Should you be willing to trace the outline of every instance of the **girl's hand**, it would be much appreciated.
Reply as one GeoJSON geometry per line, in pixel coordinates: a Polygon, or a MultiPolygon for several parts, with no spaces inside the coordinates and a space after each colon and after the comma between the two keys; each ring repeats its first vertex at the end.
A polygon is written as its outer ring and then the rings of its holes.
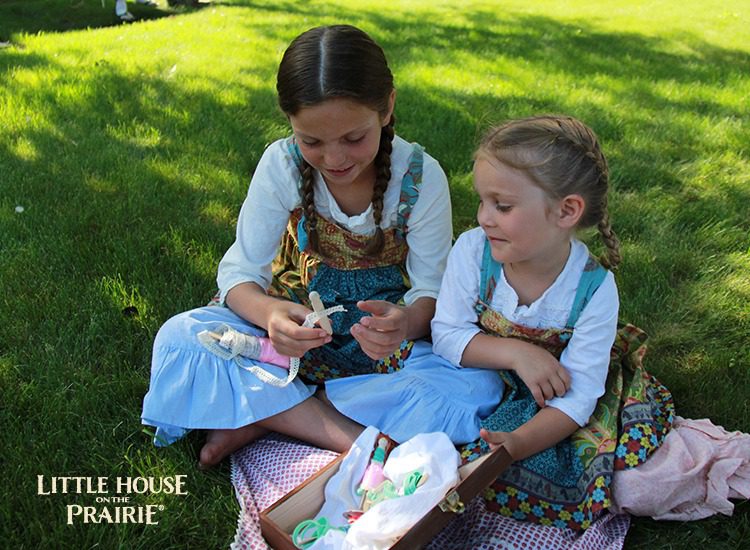
{"type": "Polygon", "coordinates": [[[529,389],[539,407],[545,407],[545,401],[551,399],[556,396],[560,397],[564,395],[570,387],[570,376],[568,372],[550,352],[538,346],[518,340],[514,340],[514,359],[510,367],[514,370],[529,389]]]}
{"type": "Polygon", "coordinates": [[[386,301],[379,300],[359,301],[356,306],[361,310],[373,315],[364,317],[359,322],[353,325],[350,330],[351,334],[358,342],[366,355],[375,360],[386,358],[392,354],[406,337],[409,325],[409,317],[405,307],[399,306],[386,301]]]}
{"type": "Polygon", "coordinates": [[[271,309],[267,323],[268,335],[275,349],[278,353],[292,357],[300,357],[311,349],[319,347],[330,342],[332,337],[319,327],[308,328],[301,326],[307,315],[312,311],[300,304],[284,300],[278,300],[271,309]]]}
{"type": "Polygon", "coordinates": [[[491,450],[493,450],[501,446],[505,448],[508,453],[514,460],[518,460],[519,452],[517,439],[512,432],[489,431],[483,428],[480,431],[480,437],[486,442],[487,442],[491,450]]]}
{"type": "Polygon", "coordinates": [[[578,428],[577,423],[563,412],[553,407],[548,407],[541,410],[529,420],[511,432],[492,432],[485,429],[480,429],[480,437],[488,443],[492,450],[502,445],[514,460],[522,460],[539,452],[552,447],[574,433],[578,428]]]}

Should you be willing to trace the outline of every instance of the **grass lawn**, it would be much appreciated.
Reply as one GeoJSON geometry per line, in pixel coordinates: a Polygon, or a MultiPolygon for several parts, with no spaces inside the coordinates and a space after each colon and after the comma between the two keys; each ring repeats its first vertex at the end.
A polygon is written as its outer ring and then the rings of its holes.
{"type": "MultiPolygon", "coordinates": [[[[0,502],[0,537],[12,548],[225,548],[232,542],[238,511],[226,464],[206,474],[194,468],[201,437],[194,434],[170,448],[155,450],[138,419],[148,384],[151,342],[167,317],[206,302],[214,291],[217,262],[233,240],[236,217],[253,170],[265,145],[289,132],[275,101],[275,71],[285,46],[298,33],[314,25],[347,22],[364,28],[384,47],[396,76],[398,133],[422,144],[442,163],[451,182],[456,234],[473,225],[476,202],[471,191],[471,154],[486,126],[506,118],[559,111],[582,118],[598,132],[610,160],[614,189],[610,201],[614,226],[622,241],[624,261],[617,274],[623,317],[652,335],[646,364],[674,393],[678,415],[709,419],[731,430],[750,432],[750,20],[750,1],[672,0],[616,2],[478,1],[406,0],[385,2],[222,0],[201,9],[131,6],[138,23],[116,25],[112,0],[9,0],[0,3],[0,421],[4,496],[0,502]],[[117,477],[186,475],[187,495],[132,496],[131,505],[164,505],[155,525],[67,525],[67,505],[95,505],[95,495],[38,495],[38,475],[107,477],[112,488],[117,477]]],[[[719,517],[683,524],[634,519],[626,548],[740,548],[750,536],[750,506],[743,501],[732,518],[719,517]]]]}

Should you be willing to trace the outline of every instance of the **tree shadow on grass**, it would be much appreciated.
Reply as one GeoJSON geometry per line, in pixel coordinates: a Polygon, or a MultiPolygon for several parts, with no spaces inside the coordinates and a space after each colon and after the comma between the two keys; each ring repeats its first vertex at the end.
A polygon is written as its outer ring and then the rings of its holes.
{"type": "MultiPolygon", "coordinates": [[[[472,224],[476,203],[470,183],[471,157],[484,127],[506,118],[546,112],[564,112],[583,118],[597,131],[609,152],[615,188],[626,200],[613,203],[615,213],[623,213],[618,229],[626,242],[648,243],[648,235],[657,231],[661,238],[724,254],[701,227],[720,218],[729,226],[748,227],[746,208],[750,198],[748,190],[727,181],[718,193],[696,193],[675,163],[688,162],[701,155],[721,155],[724,145],[695,130],[688,115],[722,119],[743,116],[738,110],[707,97],[679,99],[658,93],[659,82],[710,86],[731,80],[750,60],[746,52],[722,49],[690,36],[691,53],[670,53],[665,39],[591,29],[545,17],[468,11],[454,21],[436,20],[427,25],[419,14],[367,12],[335,6],[337,17],[363,25],[381,43],[398,75],[398,133],[422,144],[440,161],[453,182],[452,193],[458,231],[472,224]],[[461,67],[466,56],[497,58],[529,66],[532,72],[576,80],[609,96],[616,109],[555,90],[529,89],[523,93],[498,89],[463,91],[436,81],[424,86],[402,68],[439,67],[447,71],[461,67]],[[627,200],[627,196],[642,197],[650,190],[659,190],[653,201],[627,200]],[[650,135],[648,140],[632,139],[639,133],[650,135]]],[[[145,238],[126,247],[132,254],[158,240],[189,248],[197,240],[209,248],[214,262],[231,241],[231,218],[220,223],[218,233],[206,234],[206,227],[181,218],[187,204],[197,211],[236,212],[244,193],[236,189],[228,196],[213,196],[201,179],[212,179],[210,174],[176,173],[179,158],[196,156],[233,175],[250,173],[264,146],[285,125],[271,92],[248,89],[248,110],[223,105],[208,93],[189,92],[161,77],[127,75],[103,63],[91,84],[93,92],[77,103],[63,104],[50,85],[48,102],[55,131],[32,131],[24,134],[38,152],[36,161],[15,160],[9,148],[3,153],[18,174],[47,174],[53,178],[78,170],[80,178],[67,184],[74,188],[84,182],[84,189],[50,193],[60,210],[60,223],[102,233],[101,244],[111,232],[129,236],[139,227],[137,220],[154,216],[156,204],[171,227],[171,233],[145,238]],[[74,166],[77,143],[91,138],[99,141],[100,157],[74,166]],[[105,196],[116,206],[125,197],[129,215],[113,206],[114,217],[105,208],[76,213],[75,204],[100,204],[105,196]],[[116,174],[118,170],[135,172],[144,189],[116,174]],[[210,142],[190,136],[225,136],[210,142]],[[83,135],[91,128],[99,128],[96,136],[83,135]]],[[[246,31],[285,43],[290,37],[330,16],[324,5],[272,5],[242,1],[226,3],[235,9],[274,14],[289,9],[306,27],[253,22],[246,31]]],[[[683,256],[637,261],[633,272],[668,274],[659,303],[669,304],[701,277],[700,268],[683,256]]],[[[42,56],[12,54],[1,61],[8,67],[53,63],[42,56]]],[[[152,251],[144,269],[189,271],[189,265],[163,265],[164,259],[152,251]]],[[[176,293],[184,299],[163,307],[174,311],[197,303],[186,287],[176,293]]],[[[205,263],[190,289],[214,286],[205,263]]],[[[502,83],[508,76],[491,69],[476,78],[502,83]]],[[[120,258],[128,267],[109,264],[115,272],[127,273],[136,268],[120,258]]],[[[636,295],[657,291],[634,284],[628,290],[636,295]]],[[[737,127],[736,141],[748,140],[747,128],[737,127]]],[[[270,55],[266,75],[272,80],[274,55],[270,55]]],[[[88,270],[97,265],[94,252],[84,264],[88,270]]],[[[634,274],[623,286],[649,276],[634,274]]],[[[200,254],[191,260],[194,264],[206,261],[200,254]]],[[[225,83],[206,83],[218,91],[225,83]]]]}
{"type": "MultiPolygon", "coordinates": [[[[104,6],[100,0],[4,0],[0,5],[0,41],[17,41],[17,37],[22,33],[32,35],[38,33],[63,32],[120,25],[123,23],[115,16],[115,0],[105,0],[104,6]]],[[[150,7],[137,4],[131,0],[127,3],[129,11],[135,16],[137,21],[173,16],[175,11],[161,7],[150,7]]]]}

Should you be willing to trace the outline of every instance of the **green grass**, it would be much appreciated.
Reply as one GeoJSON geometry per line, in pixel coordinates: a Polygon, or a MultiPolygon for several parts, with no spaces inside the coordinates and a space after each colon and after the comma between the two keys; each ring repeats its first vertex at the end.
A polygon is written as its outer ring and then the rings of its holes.
{"type": "MultiPolygon", "coordinates": [[[[418,0],[377,3],[226,0],[201,9],[132,8],[143,20],[129,26],[115,26],[113,1],[85,0],[13,0],[0,3],[0,42],[12,43],[0,51],[0,410],[4,497],[0,503],[0,534],[9,548],[221,548],[232,542],[238,509],[225,465],[207,474],[196,470],[197,435],[166,449],[154,449],[139,423],[141,400],[147,389],[151,341],[162,322],[173,314],[206,302],[214,290],[216,264],[233,239],[235,218],[263,146],[288,132],[274,99],[275,71],[283,49],[300,31],[318,24],[349,22],[364,28],[384,47],[396,75],[398,131],[405,138],[422,143],[443,165],[451,181],[456,233],[473,225],[475,201],[470,187],[471,156],[479,135],[494,121],[544,112],[563,112],[582,118],[600,134],[613,174],[612,217],[623,244],[624,262],[617,275],[624,319],[643,327],[652,337],[646,365],[674,392],[678,414],[691,418],[707,417],[731,430],[750,431],[750,167],[747,107],[750,103],[750,3],[688,0],[651,2],[463,2],[459,11],[449,2],[418,0]],[[36,495],[38,476],[147,476],[187,475],[188,496],[132,497],[131,504],[164,504],[158,525],[65,525],[66,504],[94,505],[92,496],[36,495]]],[[[733,516],[682,524],[636,519],[628,535],[627,548],[739,548],[750,535],[750,509],[742,502],[733,516]]]]}

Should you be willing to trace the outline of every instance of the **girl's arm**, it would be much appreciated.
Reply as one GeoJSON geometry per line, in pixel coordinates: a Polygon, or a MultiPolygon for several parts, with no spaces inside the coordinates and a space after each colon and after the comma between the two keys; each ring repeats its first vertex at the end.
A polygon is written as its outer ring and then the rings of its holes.
{"type": "MultiPolygon", "coordinates": [[[[408,253],[406,260],[406,268],[411,287],[404,296],[405,303],[410,306],[420,297],[437,298],[453,238],[451,202],[447,179],[438,162],[424,154],[423,180],[419,195],[408,220],[408,231],[406,238],[408,253]]],[[[429,326],[425,326],[421,337],[430,333],[429,326]]]]}
{"type": "Polygon", "coordinates": [[[479,292],[480,269],[477,256],[480,256],[484,241],[484,234],[481,228],[475,228],[460,234],[449,254],[437,301],[435,314],[431,324],[433,351],[446,359],[455,365],[460,365],[464,348],[480,330],[477,324],[477,316],[475,305],[479,292]]]}
{"type": "Polygon", "coordinates": [[[290,212],[299,205],[299,193],[297,189],[298,171],[288,153],[284,140],[279,140],[267,148],[260,159],[238,218],[235,241],[227,251],[219,264],[217,279],[221,293],[221,299],[239,316],[268,331],[271,340],[276,351],[284,355],[299,357],[308,350],[330,341],[327,334],[319,328],[304,328],[300,326],[310,309],[298,304],[268,296],[265,290],[271,283],[271,266],[288,223],[290,212]]]}
{"type": "Polygon", "coordinates": [[[527,386],[540,407],[546,407],[546,401],[565,394],[571,386],[570,374],[553,355],[541,347],[513,338],[500,338],[482,333],[477,333],[464,350],[460,365],[499,370],[513,370],[527,386]]]}
{"type": "Polygon", "coordinates": [[[512,432],[492,432],[482,429],[479,434],[489,445],[493,449],[502,444],[514,460],[521,460],[553,446],[573,434],[578,428],[578,424],[563,412],[553,407],[547,407],[542,409],[530,420],[512,432]]]}
{"type": "Polygon", "coordinates": [[[281,239],[286,229],[290,214],[300,203],[297,185],[299,173],[288,154],[284,140],[279,140],[268,147],[262,156],[255,171],[237,221],[235,241],[226,252],[220,262],[217,277],[221,300],[225,303],[228,292],[241,283],[254,283],[262,289],[268,289],[272,279],[271,264],[276,256],[281,239]]]}

